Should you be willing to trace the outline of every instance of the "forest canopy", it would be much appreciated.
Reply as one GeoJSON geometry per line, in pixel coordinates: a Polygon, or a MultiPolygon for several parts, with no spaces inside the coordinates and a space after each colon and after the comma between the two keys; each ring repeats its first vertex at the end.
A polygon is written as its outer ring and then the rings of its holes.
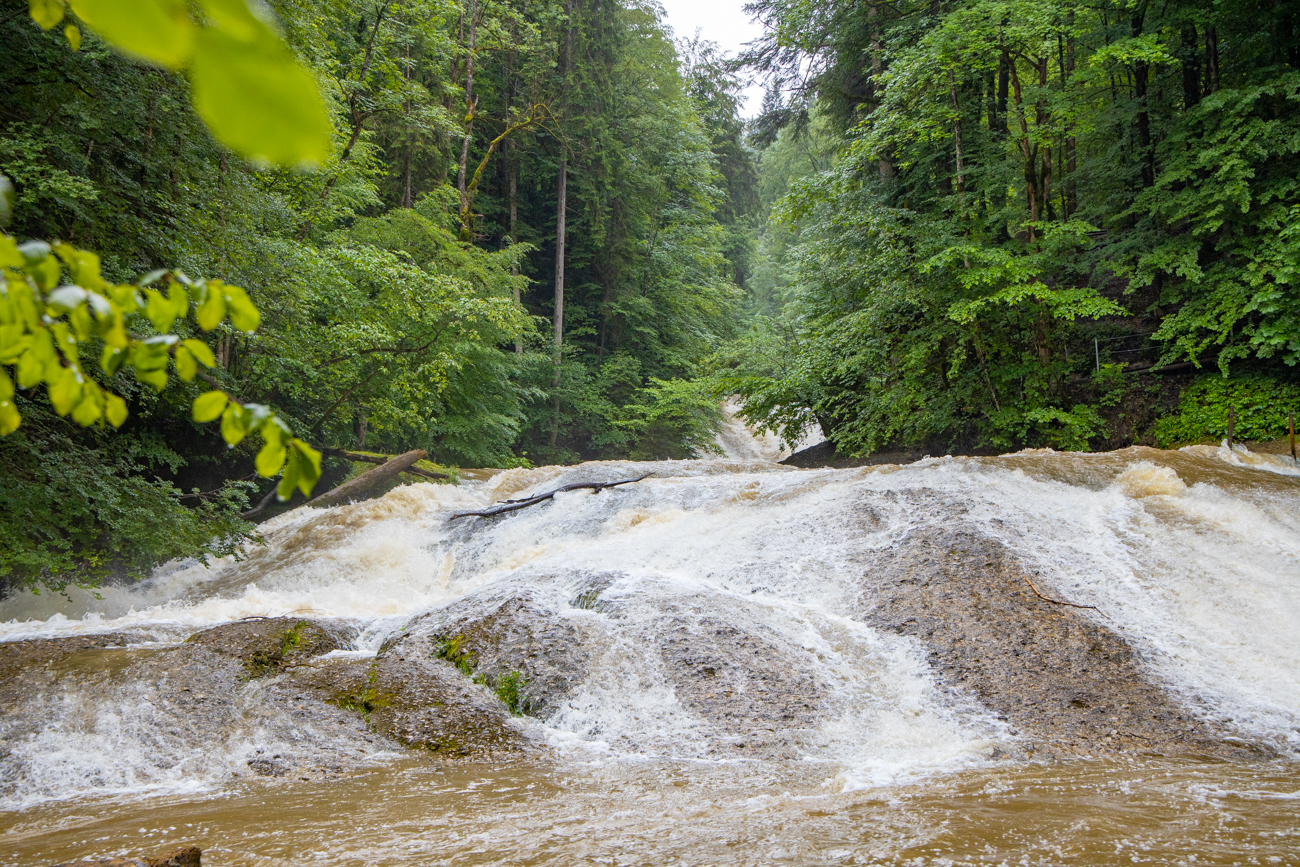
{"type": "Polygon", "coordinates": [[[866,3],[757,0],[748,7],[763,22],[766,35],[747,51],[745,62],[769,81],[768,100],[754,126],[774,218],[763,234],[766,294],[761,317],[728,359],[751,416],[793,437],[815,421],[844,453],[905,446],[933,449],[1039,446],[1084,449],[1224,436],[1228,405],[1220,406],[1215,426],[1175,426],[1181,438],[1156,437],[1154,422],[1174,409],[1188,376],[1248,376],[1273,400],[1259,434],[1282,435],[1300,350],[1300,12],[1287,2],[984,0],[866,3]]]}

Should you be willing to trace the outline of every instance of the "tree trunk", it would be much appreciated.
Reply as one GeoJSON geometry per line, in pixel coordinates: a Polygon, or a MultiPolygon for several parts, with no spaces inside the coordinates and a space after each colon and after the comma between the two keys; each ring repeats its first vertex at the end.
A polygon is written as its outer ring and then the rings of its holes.
{"type": "Polygon", "coordinates": [[[1194,23],[1189,23],[1182,29],[1182,52],[1184,104],[1184,109],[1189,110],[1199,103],[1201,96],[1201,76],[1199,46],[1199,36],[1194,23]]]}
{"type": "MultiPolygon", "coordinates": [[[[567,143],[561,140],[561,153],[557,181],[557,209],[555,283],[553,325],[554,360],[553,391],[553,420],[549,443],[552,448],[557,446],[560,418],[560,394],[563,335],[563,323],[567,190],[567,143]]],[[[572,63],[573,41],[573,0],[569,0],[566,6],[566,30],[562,72],[561,103],[567,95],[572,63]]]]}
{"type": "Polygon", "coordinates": [[[465,93],[466,105],[465,127],[458,170],[457,187],[460,199],[461,235],[463,241],[468,241],[472,235],[472,222],[470,214],[470,204],[467,189],[467,167],[469,148],[472,137],[475,103],[473,97],[474,73],[478,11],[478,0],[470,0],[470,30],[468,50],[465,93]]]}
{"type": "Polygon", "coordinates": [[[418,449],[392,458],[374,469],[368,471],[309,501],[308,505],[321,508],[343,504],[358,499],[364,499],[361,494],[380,483],[394,477],[413,466],[417,462],[425,457],[427,453],[423,450],[418,449]]]}
{"type": "MultiPolygon", "coordinates": [[[[873,91],[876,95],[878,105],[884,90],[879,81],[883,71],[881,36],[879,24],[875,20],[878,12],[876,4],[872,3],[868,8],[868,20],[870,24],[870,48],[873,91]]],[[[890,181],[894,176],[894,168],[891,161],[882,157],[879,161],[879,169],[881,181],[890,181]]]]}
{"type": "MultiPolygon", "coordinates": [[[[1142,187],[1148,188],[1154,185],[1154,156],[1151,145],[1150,119],[1147,99],[1149,78],[1149,64],[1144,60],[1137,60],[1134,65],[1134,95],[1138,104],[1137,119],[1137,131],[1139,154],[1142,161],[1142,187]]],[[[1144,12],[1140,10],[1132,17],[1132,35],[1136,38],[1142,34],[1144,22],[1144,12]]]]}
{"type": "Polygon", "coordinates": [[[956,191],[960,194],[965,193],[965,182],[963,162],[962,140],[961,111],[955,84],[955,78],[951,70],[949,70],[950,96],[955,115],[954,122],[954,130],[956,165],[956,191]]]}
{"type": "Polygon", "coordinates": [[[552,449],[557,445],[560,409],[560,399],[558,390],[560,385],[563,337],[563,324],[566,216],[567,194],[567,153],[562,153],[558,173],[555,286],[554,295],[553,333],[554,374],[553,378],[554,400],[554,414],[550,442],[552,449]]]}

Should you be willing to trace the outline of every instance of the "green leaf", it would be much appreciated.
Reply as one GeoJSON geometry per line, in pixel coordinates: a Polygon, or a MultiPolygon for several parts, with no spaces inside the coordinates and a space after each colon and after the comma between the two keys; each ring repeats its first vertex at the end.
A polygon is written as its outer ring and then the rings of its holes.
{"type": "Polygon", "coordinates": [[[40,383],[44,377],[45,364],[40,358],[38,352],[33,348],[27,351],[20,357],[16,366],[16,374],[19,387],[26,389],[31,388],[40,383]]]}
{"type": "Polygon", "coordinates": [[[59,372],[50,378],[48,388],[48,393],[50,401],[57,413],[61,416],[65,416],[69,414],[80,397],[82,385],[77,380],[76,374],[70,368],[61,368],[59,372]]]}
{"type": "Polygon", "coordinates": [[[46,295],[47,307],[52,308],[55,315],[75,307],[87,299],[88,295],[85,289],[78,286],[64,285],[46,295]]]}
{"type": "Polygon", "coordinates": [[[294,489],[298,487],[301,473],[301,457],[296,449],[288,449],[287,462],[280,482],[277,488],[277,498],[282,502],[287,500],[292,496],[294,489]]]}
{"type": "Polygon", "coordinates": [[[183,67],[193,54],[196,29],[183,0],[71,0],[72,9],[81,20],[112,45],[125,53],[175,69],[183,67]]]}
{"type": "Polygon", "coordinates": [[[126,403],[123,398],[115,394],[109,393],[106,396],[105,419],[115,428],[119,428],[126,420],[128,416],[128,411],[126,403]]]}
{"type": "Polygon", "coordinates": [[[64,30],[64,35],[73,51],[75,52],[79,51],[81,40],[81,32],[74,24],[68,24],[64,30]]]}
{"type": "Polygon", "coordinates": [[[255,465],[257,471],[260,476],[267,478],[273,477],[284,465],[287,453],[286,448],[278,442],[267,441],[256,456],[255,465]]]}
{"type": "Polygon", "coordinates": [[[299,439],[295,438],[290,440],[290,447],[299,459],[299,473],[298,488],[303,492],[304,496],[310,497],[312,491],[321,474],[321,453],[299,439]]]}
{"type": "Polygon", "coordinates": [[[63,0],[29,0],[29,9],[32,19],[44,30],[50,30],[63,20],[65,13],[63,0]]]}
{"type": "Polygon", "coordinates": [[[232,447],[238,444],[248,433],[247,421],[244,410],[237,403],[229,402],[221,416],[221,434],[226,443],[232,447]]]}
{"type": "Polygon", "coordinates": [[[0,436],[6,435],[12,432],[18,428],[21,422],[21,416],[12,402],[6,401],[0,401],[0,436]]]}
{"type": "Polygon", "coordinates": [[[165,367],[161,368],[145,368],[135,367],[135,372],[136,380],[152,387],[159,393],[166,388],[168,376],[165,367]]]}
{"type": "Polygon", "coordinates": [[[174,314],[176,318],[184,318],[187,314],[189,310],[189,297],[187,292],[181,285],[173,283],[168,292],[168,298],[174,314]]]}
{"type": "Polygon", "coordinates": [[[331,153],[332,126],[313,76],[295,60],[288,48],[262,22],[258,22],[252,39],[242,39],[211,27],[200,32],[190,72],[195,108],[219,140],[246,158],[287,166],[324,162],[331,153]]]}
{"type": "Polygon", "coordinates": [[[224,288],[230,319],[235,328],[248,333],[254,333],[260,325],[260,313],[250,299],[245,290],[236,286],[225,286],[224,288]]]}
{"type": "Polygon", "coordinates": [[[170,300],[154,289],[145,289],[146,299],[146,315],[154,326],[157,331],[164,333],[168,332],[177,317],[174,307],[170,300]]]}
{"type": "Polygon", "coordinates": [[[44,291],[48,291],[59,284],[63,272],[59,260],[53,256],[46,256],[39,262],[29,267],[29,271],[37,284],[44,291]]]}
{"type": "Polygon", "coordinates": [[[198,369],[198,364],[192,353],[183,345],[176,349],[174,361],[178,376],[183,382],[188,382],[194,379],[198,369]]]}
{"type": "Polygon", "coordinates": [[[127,359],[128,353],[121,349],[113,346],[106,345],[101,355],[101,368],[110,376],[115,375],[123,366],[127,359]]]}
{"type": "Polygon", "coordinates": [[[204,342],[191,338],[183,341],[181,345],[192,353],[197,361],[207,367],[215,367],[216,363],[215,357],[211,349],[204,342]]]}
{"type": "Polygon", "coordinates": [[[11,400],[14,395],[14,386],[12,381],[4,370],[0,368],[0,401],[4,401],[11,400]]]}
{"type": "Polygon", "coordinates": [[[228,398],[222,391],[212,390],[195,399],[192,409],[192,416],[194,421],[202,423],[211,422],[220,416],[228,403],[228,398]]]}
{"type": "Polygon", "coordinates": [[[99,389],[91,383],[84,383],[82,387],[81,398],[73,409],[72,417],[75,422],[84,427],[88,427],[101,419],[103,414],[102,398],[99,389]]]}
{"type": "Polygon", "coordinates": [[[206,331],[210,331],[216,328],[225,317],[226,309],[226,303],[218,281],[213,281],[216,285],[207,285],[205,292],[205,298],[196,311],[196,319],[201,328],[206,331]]]}

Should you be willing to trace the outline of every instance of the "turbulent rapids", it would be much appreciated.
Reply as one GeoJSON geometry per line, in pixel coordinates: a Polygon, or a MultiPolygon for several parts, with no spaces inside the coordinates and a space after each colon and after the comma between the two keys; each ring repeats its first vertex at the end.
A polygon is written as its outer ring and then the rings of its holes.
{"type": "Polygon", "coordinates": [[[299,509],[262,526],[266,541],[237,562],[169,564],[144,583],[92,593],[17,595],[0,604],[0,863],[17,865],[132,850],[159,840],[201,841],[205,863],[575,863],[986,863],[1102,863],[1131,858],[1231,863],[1246,853],[1292,859],[1300,841],[1294,809],[1300,778],[1300,472],[1289,459],[1209,447],[1086,455],[1033,451],[993,458],[935,458],[904,466],[796,471],[773,463],[779,450],[733,426],[723,437],[724,459],[646,464],[615,462],[490,472],[457,485],[411,484],[372,501],[324,510],[299,509]],[[646,480],[594,494],[578,490],[506,516],[449,521],[449,515],[579,482],[635,478],[646,480]],[[1143,819],[1115,815],[1140,803],[1143,819]]]}

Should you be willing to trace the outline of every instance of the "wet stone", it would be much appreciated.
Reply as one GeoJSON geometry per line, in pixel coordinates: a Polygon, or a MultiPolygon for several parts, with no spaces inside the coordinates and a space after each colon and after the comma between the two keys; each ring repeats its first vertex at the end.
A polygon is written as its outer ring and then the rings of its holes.
{"type": "Polygon", "coordinates": [[[715,616],[686,617],[676,616],[663,623],[660,650],[666,672],[680,702],[726,732],[749,734],[750,748],[759,748],[767,739],[763,733],[815,726],[825,695],[823,687],[794,661],[787,658],[774,636],[768,637],[741,629],[715,616]]]}
{"type": "MultiPolygon", "coordinates": [[[[436,654],[471,678],[476,677],[490,688],[499,690],[506,678],[514,678],[519,696],[514,711],[545,720],[558,710],[589,676],[590,660],[585,631],[547,602],[533,596],[519,595],[485,605],[472,597],[415,620],[408,628],[408,634],[424,636],[436,654]]],[[[585,586],[574,596],[578,607],[593,609],[599,606],[599,595],[608,583],[585,586]]]]}
{"type": "Polygon", "coordinates": [[[329,622],[287,617],[251,618],[210,628],[191,636],[186,642],[241,661],[251,677],[260,677],[334,650],[346,648],[358,633],[354,626],[336,621],[329,622]]]}
{"type": "Polygon", "coordinates": [[[385,649],[368,670],[363,691],[342,698],[365,713],[374,729],[409,746],[429,750],[446,757],[483,759],[514,755],[536,746],[527,736],[500,699],[462,673],[455,665],[439,655],[440,643],[426,633],[407,634],[385,649]]]}
{"type": "Polygon", "coordinates": [[[919,639],[941,684],[962,696],[974,698],[1024,738],[1030,755],[1042,757],[1132,754],[1258,758],[1269,750],[1250,746],[1196,715],[1154,677],[1135,648],[1114,631],[1094,621],[1092,611],[1048,602],[1034,592],[1027,567],[999,542],[970,531],[930,528],[916,531],[896,545],[879,553],[864,571],[861,619],[874,627],[919,639]]]}

